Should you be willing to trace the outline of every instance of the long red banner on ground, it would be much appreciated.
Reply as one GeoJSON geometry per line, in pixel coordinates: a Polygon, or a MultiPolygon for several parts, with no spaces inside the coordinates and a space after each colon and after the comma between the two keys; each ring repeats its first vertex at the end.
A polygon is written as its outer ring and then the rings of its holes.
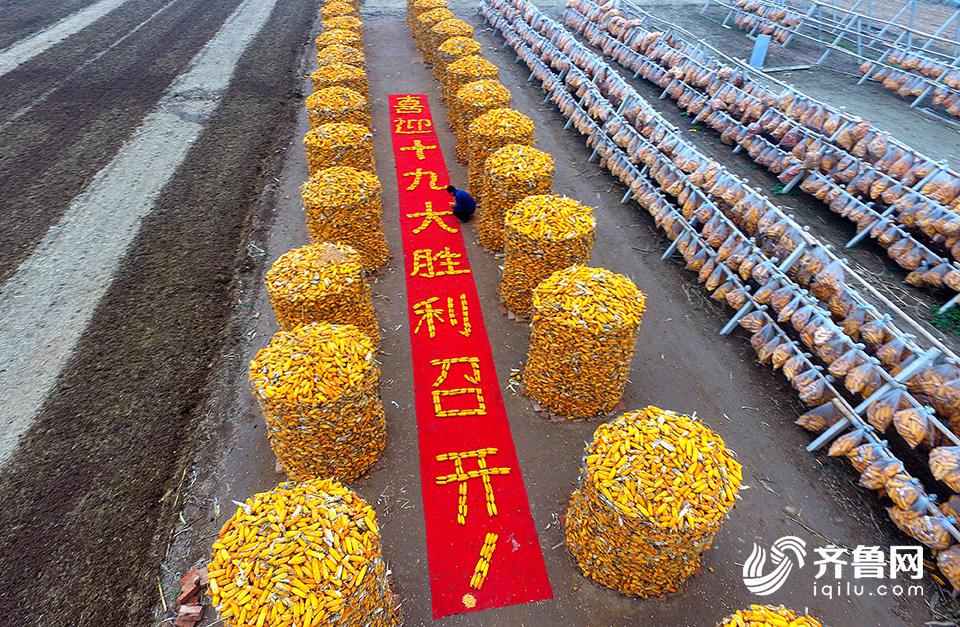
{"type": "Polygon", "coordinates": [[[445,190],[449,177],[431,117],[427,95],[421,94],[389,95],[390,124],[398,182],[400,215],[407,293],[427,549],[434,618],[464,612],[552,598],[552,594],[519,466],[460,225],[451,210],[451,197],[445,190]]]}

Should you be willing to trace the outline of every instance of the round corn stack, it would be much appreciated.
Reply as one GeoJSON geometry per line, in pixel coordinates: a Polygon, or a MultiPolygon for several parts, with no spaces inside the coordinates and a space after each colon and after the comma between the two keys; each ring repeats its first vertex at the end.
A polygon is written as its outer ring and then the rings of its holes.
{"type": "Polygon", "coordinates": [[[362,498],[336,481],[318,479],[300,483],[286,482],[269,491],[256,494],[239,504],[235,514],[225,523],[212,547],[212,556],[208,566],[210,594],[225,627],[297,625],[367,625],[371,627],[392,627],[400,622],[396,600],[390,588],[375,512],[362,498]]]}
{"type": "Polygon", "coordinates": [[[468,129],[471,122],[487,111],[497,108],[509,107],[511,94],[509,90],[496,80],[484,79],[466,84],[457,91],[449,109],[451,123],[456,139],[456,157],[459,162],[466,163],[469,156],[468,143],[469,134],[468,129]]]}
{"type": "Polygon", "coordinates": [[[742,480],[742,468],[719,435],[695,419],[651,406],[624,414],[598,427],[586,449],[579,487],[571,495],[565,521],[565,544],[584,574],[596,582],[630,596],[653,597],[676,591],[682,583],[700,569],[701,554],[708,549],[726,514],[733,506],[742,480]]]}
{"type": "Polygon", "coordinates": [[[468,127],[468,184],[473,196],[479,200],[484,196],[482,172],[486,159],[499,149],[510,144],[516,144],[532,146],[534,142],[534,123],[530,118],[519,112],[511,109],[501,108],[486,112],[470,123],[468,127]]]}
{"type": "Polygon", "coordinates": [[[348,244],[361,253],[365,270],[372,270],[382,267],[389,259],[389,250],[385,239],[382,217],[381,186],[378,178],[371,172],[344,166],[339,166],[317,171],[301,188],[308,231],[313,242],[333,241],[348,244]]]}
{"type": "Polygon", "coordinates": [[[800,615],[793,611],[782,606],[752,604],[747,610],[740,610],[725,618],[719,623],[717,627],[823,627],[822,621],[808,615],[800,615]]]}
{"type": "Polygon", "coordinates": [[[428,11],[438,8],[448,8],[447,0],[408,0],[407,7],[407,12],[408,24],[412,29],[418,16],[428,11]]]}
{"type": "Polygon", "coordinates": [[[472,37],[474,33],[473,27],[464,20],[454,18],[439,22],[433,25],[426,34],[424,55],[425,59],[428,63],[435,63],[436,51],[443,42],[452,37],[472,37]]]}
{"type": "Polygon", "coordinates": [[[524,198],[507,211],[505,218],[504,250],[506,254],[499,289],[500,296],[508,310],[521,317],[529,317],[532,311],[532,294],[537,285],[556,271],[588,261],[593,247],[596,223],[592,209],[570,198],[553,195],[537,195],[524,198]]]}
{"type": "Polygon", "coordinates": [[[442,86],[442,96],[445,102],[450,102],[458,90],[468,83],[483,79],[499,80],[499,73],[496,66],[479,55],[474,55],[461,58],[446,66],[444,74],[444,82],[442,86]]]}
{"type": "Polygon", "coordinates": [[[481,245],[489,250],[497,252],[503,250],[503,238],[504,218],[506,211],[522,199],[530,195],[545,194],[550,192],[554,170],[554,162],[551,155],[526,145],[512,144],[499,149],[485,160],[481,183],[482,197],[477,225],[478,239],[481,245]]]}
{"type": "Polygon", "coordinates": [[[629,373],[637,333],[645,307],[645,297],[627,277],[602,268],[571,266],[552,274],[535,288],[533,294],[533,316],[527,363],[522,374],[525,393],[547,409],[560,416],[580,418],[611,412],[621,400],[629,373]]]}
{"type": "Polygon", "coordinates": [[[470,37],[463,37],[455,36],[447,39],[439,46],[434,57],[433,72],[435,79],[442,85],[444,82],[445,70],[446,66],[460,58],[479,54],[481,50],[481,46],[477,41],[470,37]]]}
{"type": "Polygon", "coordinates": [[[350,30],[362,34],[363,28],[362,20],[352,15],[344,15],[322,19],[322,25],[324,29],[341,29],[350,30]]]}
{"type": "Polygon", "coordinates": [[[363,53],[360,49],[350,46],[339,44],[333,44],[318,50],[317,55],[317,67],[334,63],[346,64],[360,67],[365,69],[365,57],[363,53]]]}
{"type": "Polygon", "coordinates": [[[368,109],[367,99],[361,94],[351,89],[343,87],[328,87],[313,92],[305,101],[311,128],[324,124],[333,122],[352,123],[364,126],[370,127],[372,122],[368,109]]]}
{"type": "Polygon", "coordinates": [[[346,2],[335,1],[333,2],[329,2],[321,7],[321,17],[325,19],[327,18],[343,16],[356,16],[357,12],[356,8],[353,4],[346,2]]]}
{"type": "Polygon", "coordinates": [[[353,325],[315,322],[300,326],[291,331],[278,331],[267,346],[259,351],[250,364],[250,379],[253,390],[265,416],[268,438],[279,463],[292,480],[304,480],[321,477],[330,477],[349,482],[364,474],[378,459],[386,445],[386,427],[383,407],[379,394],[380,372],[374,358],[375,346],[372,339],[353,325]]]}
{"type": "Polygon", "coordinates": [[[427,35],[432,26],[443,21],[456,18],[455,14],[444,6],[425,11],[417,15],[413,24],[413,38],[418,49],[423,53],[425,47],[427,35]]]}
{"type": "Polygon", "coordinates": [[[359,49],[363,47],[362,36],[354,30],[340,29],[325,30],[316,37],[315,42],[316,48],[319,50],[331,45],[341,45],[350,46],[359,49]]]}
{"type": "Polygon", "coordinates": [[[310,175],[335,164],[375,173],[375,161],[372,132],[366,127],[357,124],[334,122],[320,125],[308,131],[304,138],[308,168],[310,175]]]}
{"type": "Polygon", "coordinates": [[[368,94],[368,83],[365,71],[359,67],[342,63],[333,63],[319,66],[311,75],[314,91],[330,87],[342,87],[354,90],[362,95],[368,94]]]}
{"type": "Polygon", "coordinates": [[[279,325],[284,330],[291,330],[299,325],[320,321],[338,324],[352,324],[365,333],[378,346],[380,339],[380,330],[373,305],[370,287],[363,276],[362,258],[356,250],[345,244],[324,242],[317,244],[311,244],[290,250],[277,259],[266,274],[266,285],[269,298],[279,325]]]}

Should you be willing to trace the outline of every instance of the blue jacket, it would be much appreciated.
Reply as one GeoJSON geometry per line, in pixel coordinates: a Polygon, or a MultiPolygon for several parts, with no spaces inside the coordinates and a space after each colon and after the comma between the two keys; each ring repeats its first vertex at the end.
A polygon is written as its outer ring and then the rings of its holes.
{"type": "Polygon", "coordinates": [[[472,196],[467,191],[460,189],[456,189],[454,193],[455,204],[453,211],[456,216],[469,217],[475,212],[476,202],[472,196]]]}

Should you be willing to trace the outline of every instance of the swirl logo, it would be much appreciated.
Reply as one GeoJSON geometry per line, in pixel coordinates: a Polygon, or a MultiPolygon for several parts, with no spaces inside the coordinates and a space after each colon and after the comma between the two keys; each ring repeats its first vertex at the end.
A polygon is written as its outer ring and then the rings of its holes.
{"type": "Polygon", "coordinates": [[[765,596],[775,593],[783,586],[796,564],[797,568],[802,568],[807,553],[805,541],[795,536],[784,536],[774,542],[770,552],[770,556],[773,569],[769,572],[765,572],[767,568],[767,554],[764,548],[755,543],[750,555],[743,565],[742,575],[745,586],[753,593],[761,596],[765,596]]]}

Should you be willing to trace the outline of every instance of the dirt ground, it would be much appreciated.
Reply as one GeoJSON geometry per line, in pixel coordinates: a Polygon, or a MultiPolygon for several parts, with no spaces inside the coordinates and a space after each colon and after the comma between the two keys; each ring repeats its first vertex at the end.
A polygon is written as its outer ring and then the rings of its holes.
{"type": "MultiPolygon", "coordinates": [[[[635,205],[618,204],[624,190],[606,173],[590,162],[581,136],[562,129],[564,121],[535,85],[526,82],[528,72],[474,14],[472,4],[456,3],[454,11],[475,25],[486,55],[501,67],[501,80],[513,91],[514,107],[535,118],[538,145],[556,158],[555,190],[597,208],[598,240],[592,263],[629,275],[648,294],[648,307],[623,408],[653,404],[697,415],[721,434],[744,462],[747,489],[705,560],[706,568],[679,593],[660,600],[631,600],[583,579],[563,547],[560,517],[577,478],[580,455],[598,420],[567,423],[546,422],[523,396],[507,393],[505,401],[555,597],[552,601],[451,617],[440,622],[446,625],[634,625],[711,626],[726,613],[761,600],[749,594],[740,582],[740,568],[755,541],[765,547],[782,535],[796,535],[817,546],[832,542],[848,546],[903,543],[872,494],[856,486],[856,476],[845,463],[805,453],[808,435],[792,424],[800,409],[789,386],[757,365],[743,336],[719,337],[726,311],[707,300],[693,276],[676,263],[658,260],[665,246],[650,218],[635,205]]],[[[431,623],[410,362],[396,190],[387,126],[386,94],[400,92],[428,93],[452,178],[465,183],[465,171],[453,159],[453,143],[435,81],[420,62],[409,35],[400,3],[366,2],[363,9],[379,177],[383,184],[386,231],[395,259],[374,280],[375,301],[383,333],[381,360],[389,434],[387,451],[368,476],[352,485],[376,508],[383,532],[383,547],[408,626],[431,623]]],[[[242,339],[227,346],[214,366],[206,403],[198,411],[196,446],[181,487],[182,516],[169,531],[175,541],[160,578],[169,603],[178,574],[207,558],[210,543],[238,501],[281,480],[263,432],[263,420],[246,385],[246,364],[277,328],[262,289],[262,272],[284,251],[307,241],[297,189],[307,175],[300,138],[307,128],[302,112],[273,195],[267,198],[248,251],[248,263],[230,336],[242,339]]],[[[936,619],[923,599],[879,597],[830,600],[814,596],[809,569],[807,577],[762,600],[809,610],[830,625],[884,626],[917,625],[936,619]]],[[[502,386],[507,389],[512,373],[525,359],[528,328],[504,316],[496,295],[499,260],[478,248],[468,227],[468,249],[502,386]]],[[[203,624],[217,624],[212,611],[203,624]]]]}

